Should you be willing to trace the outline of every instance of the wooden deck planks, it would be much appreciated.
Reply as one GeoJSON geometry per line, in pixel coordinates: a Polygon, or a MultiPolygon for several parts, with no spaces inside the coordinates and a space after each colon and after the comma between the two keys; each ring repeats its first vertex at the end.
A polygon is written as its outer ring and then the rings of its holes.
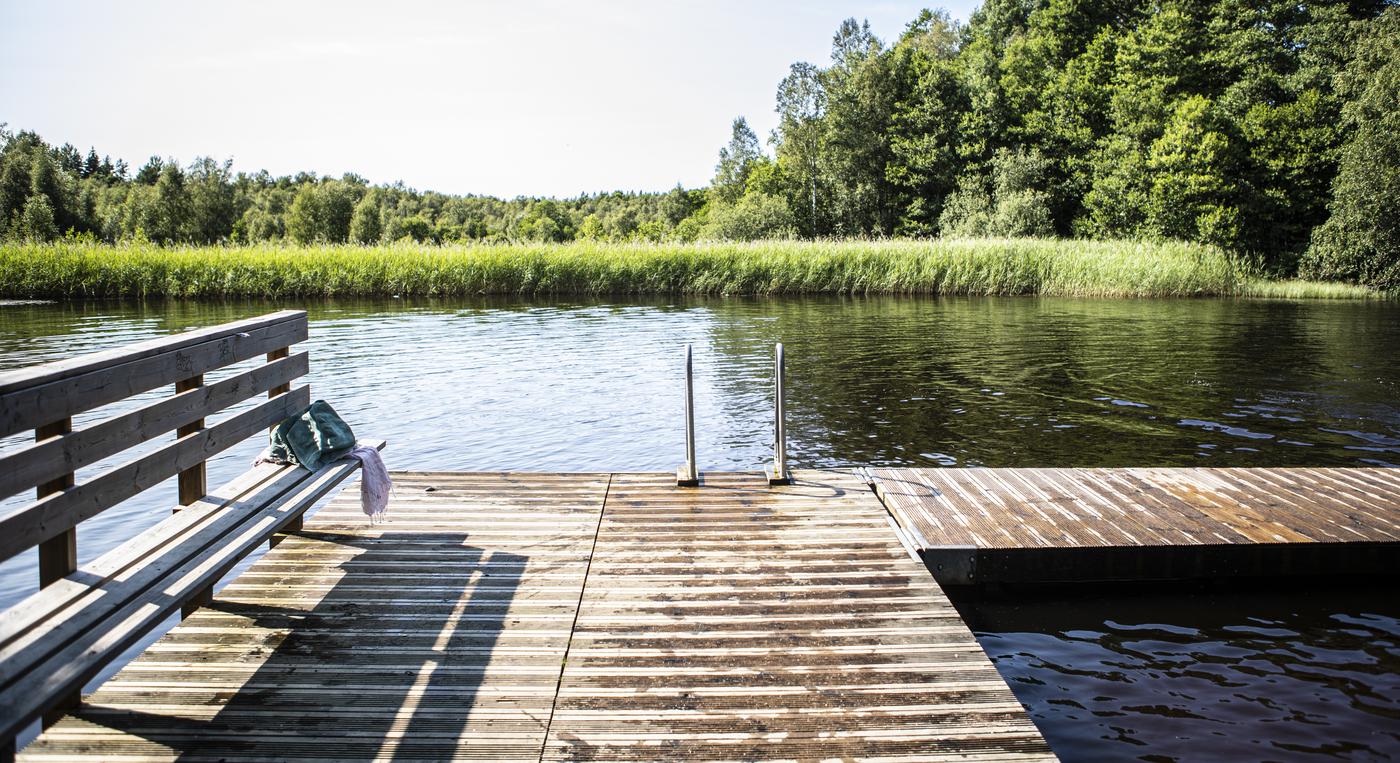
{"type": "Polygon", "coordinates": [[[833,472],[796,472],[793,486],[769,488],[763,475],[706,475],[702,489],[677,490],[673,475],[616,475],[613,479],[545,750],[546,760],[762,759],[1023,760],[1052,758],[1043,740],[937,586],[898,541],[881,506],[860,479],[833,472]]]}
{"type": "Polygon", "coordinates": [[[546,475],[535,481],[484,475],[441,475],[396,473],[389,523],[370,526],[359,509],[357,489],[346,491],[220,592],[215,602],[177,626],[21,753],[21,760],[228,760],[295,759],[320,760],[419,759],[539,760],[609,475],[546,475]]]}
{"type": "Polygon", "coordinates": [[[943,583],[1030,582],[1088,579],[1126,580],[1278,573],[1321,574],[1392,569],[1400,551],[1400,470],[1369,468],[1171,468],[1065,469],[998,468],[994,469],[872,469],[879,497],[916,543],[938,579],[943,583]]]}
{"type": "Polygon", "coordinates": [[[762,475],[707,474],[702,489],[677,489],[670,474],[537,475],[398,473],[389,524],[368,526],[350,489],[222,590],[216,599],[158,641],[20,754],[20,760],[509,760],[794,759],[1053,760],[1044,741],[938,587],[899,541],[883,508],[861,480],[835,472],[797,472],[797,485],[769,489],[762,475]]]}

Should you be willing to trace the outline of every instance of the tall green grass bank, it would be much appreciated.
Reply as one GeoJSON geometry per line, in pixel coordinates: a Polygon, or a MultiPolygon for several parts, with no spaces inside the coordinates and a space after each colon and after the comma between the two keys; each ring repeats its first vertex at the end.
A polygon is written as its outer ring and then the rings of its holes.
{"type": "Polygon", "coordinates": [[[407,244],[374,247],[342,246],[161,247],[147,244],[102,245],[89,243],[7,244],[0,246],[0,295],[12,298],[170,297],[193,298],[514,294],[897,294],[1120,296],[1201,296],[1245,293],[1247,283],[1221,250],[1192,243],[1009,239],[979,240],[711,243],[422,246],[407,244]]]}

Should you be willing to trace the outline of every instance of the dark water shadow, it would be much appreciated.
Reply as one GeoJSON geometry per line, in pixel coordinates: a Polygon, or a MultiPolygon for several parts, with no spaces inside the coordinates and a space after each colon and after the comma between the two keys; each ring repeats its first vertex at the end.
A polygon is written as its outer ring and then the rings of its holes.
{"type": "Polygon", "coordinates": [[[1094,584],[950,589],[950,597],[1001,674],[1062,760],[1400,760],[1400,603],[1394,575],[1365,580],[1350,576],[1304,581],[1290,579],[1143,584],[1094,584]]]}
{"type": "MultiPolygon", "coordinates": [[[[465,533],[391,533],[384,536],[401,544],[329,532],[305,532],[297,534],[363,550],[338,566],[345,574],[312,609],[216,601],[209,608],[247,618],[250,625],[274,631],[265,640],[271,652],[234,695],[208,697],[222,706],[208,721],[85,705],[75,715],[90,722],[115,728],[168,748],[180,761],[211,760],[252,756],[278,758],[309,756],[342,760],[447,760],[455,757],[504,625],[528,556],[467,546],[465,533]],[[445,586],[445,580],[385,581],[404,549],[440,548],[446,552],[441,559],[427,561],[447,580],[463,582],[458,592],[414,593],[415,586],[445,586]]],[[[256,647],[251,654],[213,657],[223,663],[262,658],[256,647]]],[[[203,666],[194,664],[189,671],[197,675],[203,666]]],[[[247,645],[247,636],[233,641],[247,645]]]]}

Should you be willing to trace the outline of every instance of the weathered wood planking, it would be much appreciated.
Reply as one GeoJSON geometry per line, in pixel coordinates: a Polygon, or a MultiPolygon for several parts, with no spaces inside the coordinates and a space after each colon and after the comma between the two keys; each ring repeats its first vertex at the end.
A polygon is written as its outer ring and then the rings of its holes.
{"type": "Polygon", "coordinates": [[[308,337],[305,311],[284,311],[0,374],[0,437],[33,427],[36,443],[0,454],[0,499],[34,486],[37,501],[0,512],[0,561],[37,545],[40,591],[0,614],[0,761],[11,759],[17,735],[35,719],[50,724],[80,702],[80,688],[175,611],[191,611],[207,600],[211,587],[244,555],[300,520],[301,514],[359,467],[359,461],[341,461],[316,471],[257,468],[208,494],[205,460],[297,413],[310,403],[309,388],[289,385],[308,370],[307,354],[290,355],[290,345],[308,337]],[[176,475],[179,504],[185,511],[79,568],[76,527],[83,521],[176,475]],[[91,419],[75,430],[73,416],[173,382],[175,396],[91,419]],[[174,430],[175,441],[107,468],[77,484],[76,472],[174,430]],[[269,362],[206,385],[204,373],[264,355],[269,362]],[[269,400],[205,426],[207,417],[264,392],[269,400]]]}
{"type": "Polygon", "coordinates": [[[1041,737],[936,585],[897,540],[884,510],[860,480],[831,472],[798,472],[796,485],[769,489],[764,475],[708,475],[702,489],[677,489],[671,475],[549,475],[398,472],[389,524],[370,526],[359,511],[357,490],[349,489],[220,592],[214,603],[175,628],[21,753],[20,760],[485,759],[781,759],[852,758],[994,760],[1053,759],[1041,737]]]}
{"type": "Polygon", "coordinates": [[[348,489],[221,591],[213,604],[192,615],[90,696],[79,709],[22,751],[20,759],[286,760],[452,759],[539,760],[609,477],[605,475],[544,475],[528,480],[485,475],[397,474],[389,524],[369,525],[360,510],[358,489],[348,489]]]}
{"type": "Polygon", "coordinates": [[[174,442],[112,468],[80,484],[0,514],[0,560],[8,558],[76,526],[80,523],[184,470],[188,469],[299,412],[310,404],[309,387],[303,386],[234,415],[214,425],[183,436],[174,442]]]}
{"type": "Polygon", "coordinates": [[[701,489],[678,489],[671,474],[614,475],[554,711],[545,760],[860,760],[1027,760],[1052,758],[1044,741],[936,584],[898,541],[883,509],[861,480],[832,472],[795,472],[796,485],[769,488],[765,475],[706,474],[701,489]]]}
{"type": "MultiPolygon", "coordinates": [[[[246,555],[330,492],[335,486],[359,468],[359,461],[345,458],[312,473],[298,467],[259,466],[149,530],[0,614],[0,738],[12,738],[29,719],[67,703],[63,698],[75,693],[107,663],[213,584],[246,555]]],[[[365,445],[382,449],[383,441],[360,441],[365,445]]]]}
{"type": "Polygon", "coordinates": [[[283,311],[259,317],[159,338],[108,351],[22,369],[0,373],[0,437],[36,427],[245,360],[307,340],[308,326],[305,311],[283,311]]]}
{"type": "Polygon", "coordinates": [[[45,436],[32,446],[0,456],[0,498],[93,464],[105,458],[218,412],[262,392],[284,385],[309,372],[308,355],[303,353],[258,367],[206,386],[201,386],[111,417],[76,431],[45,436]]]}
{"type": "Polygon", "coordinates": [[[1361,468],[1330,469],[1298,468],[1026,468],[956,469],[872,469],[877,493],[916,544],[936,577],[945,583],[1168,579],[1246,575],[1393,572],[1400,557],[1400,470],[1361,468]]]}

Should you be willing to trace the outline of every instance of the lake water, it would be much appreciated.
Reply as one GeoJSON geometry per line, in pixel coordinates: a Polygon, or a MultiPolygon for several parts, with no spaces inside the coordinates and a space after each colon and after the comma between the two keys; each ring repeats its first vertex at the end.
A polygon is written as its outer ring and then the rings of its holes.
{"type": "MultiPolygon", "coordinates": [[[[797,467],[860,465],[975,466],[1392,466],[1400,464],[1400,304],[1213,300],[1086,300],[1035,298],[819,299],[568,302],[494,300],[329,302],[306,305],[150,303],[0,306],[0,371],[294,306],[311,311],[312,396],[330,400],[361,435],[387,438],[389,468],[487,470],[673,470],[683,458],[681,359],[684,343],[695,345],[697,450],[702,469],[759,469],[771,456],[772,348],[780,340],[787,349],[790,461],[797,467]]],[[[1400,758],[1400,604],[1385,587],[1361,591],[1057,594],[1063,599],[960,602],[982,642],[1063,759],[1083,760],[1247,759],[1400,758]]],[[[100,515],[79,528],[79,556],[88,560],[169,514],[174,481],[100,515]]],[[[34,588],[33,552],[0,564],[0,606],[9,606],[34,588]]],[[[262,445],[251,440],[210,462],[211,485],[242,472],[262,445]]]]}
{"type": "Polygon", "coordinates": [[[970,598],[954,594],[959,609],[1055,751],[1065,760],[1224,761],[1343,760],[1370,761],[1400,758],[1400,612],[1393,581],[1367,584],[1301,585],[1296,582],[1264,588],[1253,585],[1086,588],[1071,587],[970,598]]]}

